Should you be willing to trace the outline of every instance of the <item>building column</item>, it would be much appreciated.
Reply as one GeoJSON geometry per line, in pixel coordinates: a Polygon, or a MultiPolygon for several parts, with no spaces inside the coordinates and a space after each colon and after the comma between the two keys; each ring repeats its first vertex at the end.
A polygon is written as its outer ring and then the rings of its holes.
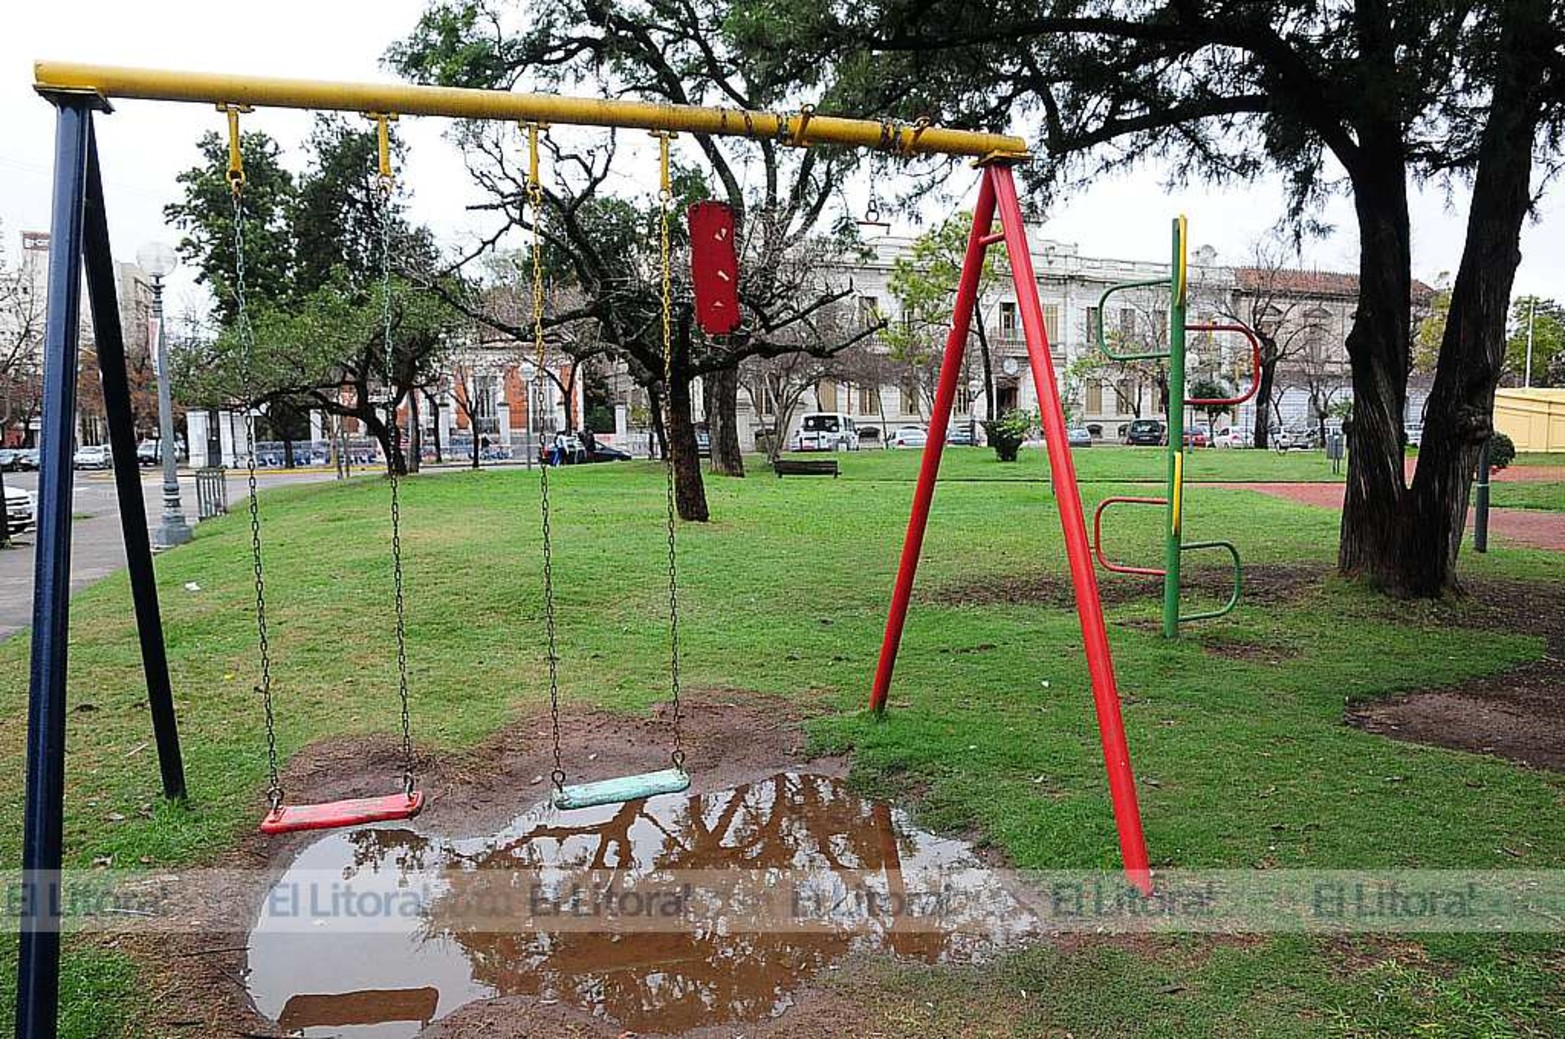
{"type": "Polygon", "coordinates": [[[217,464],[227,467],[235,467],[238,463],[238,452],[236,448],[235,413],[225,410],[218,412],[218,417],[220,452],[220,457],[217,464]]]}
{"type": "Polygon", "coordinates": [[[213,461],[208,456],[209,417],[207,411],[200,409],[192,409],[186,412],[186,440],[189,463],[193,466],[212,465],[213,461]]]}
{"type": "Polygon", "coordinates": [[[453,424],[453,416],[457,406],[455,394],[449,390],[439,393],[439,410],[437,418],[442,445],[448,450],[453,424]]]}
{"type": "Polygon", "coordinates": [[[497,425],[497,431],[495,439],[495,445],[509,447],[511,443],[512,432],[510,422],[510,404],[502,399],[495,404],[495,413],[497,425]]]}

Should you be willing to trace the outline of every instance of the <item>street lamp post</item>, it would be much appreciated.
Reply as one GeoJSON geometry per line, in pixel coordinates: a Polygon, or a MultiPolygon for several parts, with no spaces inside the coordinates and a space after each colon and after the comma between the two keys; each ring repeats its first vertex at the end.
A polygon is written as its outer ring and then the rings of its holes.
{"type": "MultiPolygon", "coordinates": [[[[983,388],[983,382],[977,378],[968,381],[969,397],[969,446],[977,447],[976,434],[976,403],[979,398],[979,394],[983,388]]],[[[986,414],[986,420],[994,417],[986,414]]]]}
{"type": "Polygon", "coordinates": [[[1533,361],[1534,331],[1536,296],[1529,298],[1529,315],[1524,375],[1524,388],[1530,388],[1531,373],[1533,361]]]}
{"type": "Polygon", "coordinates": [[[183,513],[177,474],[177,444],[174,437],[170,384],[167,362],[163,307],[163,280],[173,271],[178,261],[172,248],[159,242],[152,242],[143,246],[137,253],[137,264],[152,278],[153,314],[156,325],[154,354],[158,393],[160,452],[163,470],[163,510],[160,523],[154,534],[154,545],[164,548],[172,547],[191,540],[192,533],[183,513]]]}

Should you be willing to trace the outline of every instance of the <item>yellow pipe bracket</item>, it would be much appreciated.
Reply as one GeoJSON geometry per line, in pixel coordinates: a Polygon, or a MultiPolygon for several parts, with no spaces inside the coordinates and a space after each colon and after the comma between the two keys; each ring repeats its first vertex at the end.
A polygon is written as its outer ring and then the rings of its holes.
{"type": "Polygon", "coordinates": [[[394,176],[391,164],[390,123],[398,118],[397,113],[372,111],[363,113],[364,117],[376,121],[378,174],[382,189],[389,192],[394,183],[394,176]]]}
{"type": "Polygon", "coordinates": [[[670,154],[670,147],[669,142],[678,134],[667,130],[652,130],[651,135],[659,140],[660,184],[659,198],[665,205],[671,202],[673,197],[671,177],[670,154]]]}
{"type": "Polygon", "coordinates": [[[229,150],[227,176],[232,191],[237,195],[241,193],[245,180],[239,120],[240,114],[253,111],[249,106],[224,103],[217,103],[217,110],[225,113],[227,121],[229,150]]]}

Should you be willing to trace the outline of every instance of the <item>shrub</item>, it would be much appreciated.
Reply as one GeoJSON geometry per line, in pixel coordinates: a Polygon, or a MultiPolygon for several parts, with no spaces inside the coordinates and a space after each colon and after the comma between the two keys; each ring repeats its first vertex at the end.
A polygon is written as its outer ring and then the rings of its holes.
{"type": "Polygon", "coordinates": [[[1001,462],[1015,462],[1022,444],[1035,426],[1034,416],[1027,412],[1014,409],[1005,413],[997,420],[987,420],[982,423],[989,440],[1001,462]]]}
{"type": "Polygon", "coordinates": [[[1507,468],[1515,459],[1517,452],[1513,442],[1509,436],[1496,430],[1491,436],[1489,444],[1490,464],[1491,470],[1498,471],[1507,468]]]}

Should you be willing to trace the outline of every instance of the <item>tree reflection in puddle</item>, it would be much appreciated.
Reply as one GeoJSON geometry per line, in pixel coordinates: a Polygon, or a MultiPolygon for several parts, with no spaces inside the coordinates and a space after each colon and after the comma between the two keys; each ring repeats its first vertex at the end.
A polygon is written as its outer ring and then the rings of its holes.
{"type": "Polygon", "coordinates": [[[787,772],[759,782],[698,796],[674,795],[566,814],[539,809],[486,839],[444,840],[397,827],[329,834],[305,849],[269,894],[251,936],[249,987],[258,1009],[292,1034],[392,1037],[413,1035],[425,1024],[472,1000],[517,995],[570,1005],[639,1032],[676,1033],[703,1025],[764,1018],[785,1011],[795,990],[817,972],[854,951],[885,950],[931,962],[969,954],[1022,932],[1026,913],[978,864],[966,844],[915,830],[890,804],[859,799],[839,778],[787,772]],[[960,875],[968,886],[954,931],[905,912],[863,912],[863,901],[832,901],[845,892],[869,893],[873,907],[913,905],[919,878],[960,875]],[[847,927],[830,909],[837,904],[860,910],[847,927]],[[620,897],[605,908],[604,889],[620,897]]]}

